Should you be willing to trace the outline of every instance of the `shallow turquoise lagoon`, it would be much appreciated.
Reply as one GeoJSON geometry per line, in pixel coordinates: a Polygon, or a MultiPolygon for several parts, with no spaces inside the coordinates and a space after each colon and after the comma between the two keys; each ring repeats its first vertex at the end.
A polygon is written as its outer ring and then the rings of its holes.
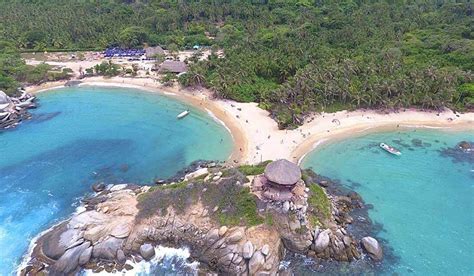
{"type": "Polygon", "coordinates": [[[375,206],[369,213],[372,220],[383,225],[383,230],[376,235],[388,241],[398,259],[395,263],[382,263],[386,273],[391,275],[395,272],[399,275],[474,275],[474,157],[466,155],[449,154],[443,149],[455,147],[457,143],[463,140],[474,141],[474,130],[459,132],[446,132],[431,130],[412,129],[392,132],[375,133],[322,145],[304,159],[303,163],[305,167],[311,167],[318,173],[340,181],[361,194],[367,204],[375,206]],[[400,149],[403,154],[399,157],[393,156],[385,152],[378,147],[379,142],[385,142],[400,149]]]}
{"type": "Polygon", "coordinates": [[[53,90],[40,94],[40,107],[32,111],[33,119],[22,123],[17,129],[0,133],[0,276],[12,273],[27,249],[30,239],[73,211],[82,196],[90,191],[90,185],[96,182],[115,183],[148,183],[157,178],[167,178],[197,159],[226,160],[232,149],[232,140],[228,131],[204,112],[164,96],[133,89],[96,87],[78,87],[53,90]],[[186,109],[190,109],[192,114],[178,121],[175,116],[186,109]]]}

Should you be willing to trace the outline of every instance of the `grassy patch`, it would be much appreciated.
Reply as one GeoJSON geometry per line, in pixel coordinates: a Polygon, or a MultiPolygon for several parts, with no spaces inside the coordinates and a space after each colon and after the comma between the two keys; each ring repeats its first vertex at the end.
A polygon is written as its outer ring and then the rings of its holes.
{"type": "Polygon", "coordinates": [[[272,160],[268,160],[256,165],[243,165],[239,167],[238,168],[239,171],[245,175],[258,175],[264,173],[265,168],[271,161],[272,160]]]}
{"type": "Polygon", "coordinates": [[[269,212],[268,212],[265,217],[265,224],[269,226],[273,226],[275,222],[274,221],[273,214],[269,212]]]}
{"type": "Polygon", "coordinates": [[[220,204],[220,209],[225,211],[218,214],[218,220],[221,225],[235,226],[238,225],[255,226],[263,223],[264,219],[257,213],[257,207],[256,202],[254,196],[250,193],[250,189],[246,187],[236,191],[235,197],[231,198],[222,198],[220,204]]]}
{"type": "Polygon", "coordinates": [[[176,190],[185,188],[188,184],[188,182],[187,181],[183,181],[178,183],[163,185],[157,186],[158,189],[164,190],[169,189],[176,190]]]}
{"type": "Polygon", "coordinates": [[[323,189],[319,185],[315,184],[309,184],[310,194],[308,200],[308,204],[310,208],[310,214],[309,218],[311,225],[316,226],[321,224],[321,220],[326,220],[330,218],[331,214],[331,206],[330,201],[323,189]]]}
{"type": "Polygon", "coordinates": [[[202,201],[208,208],[208,210],[213,210],[216,206],[219,207],[217,212],[210,212],[213,219],[221,225],[233,226],[238,225],[252,226],[260,224],[264,222],[264,218],[258,214],[255,196],[250,193],[250,189],[241,185],[235,185],[237,181],[243,182],[242,178],[246,178],[239,171],[235,170],[234,174],[231,178],[222,179],[218,185],[212,184],[206,185],[207,189],[202,195],[202,201]]]}
{"type": "Polygon", "coordinates": [[[148,192],[139,196],[137,206],[139,210],[137,217],[139,219],[146,218],[155,215],[166,215],[167,208],[171,206],[179,214],[183,212],[198,199],[199,192],[202,187],[201,183],[189,183],[185,181],[169,185],[164,185],[152,187],[148,192]]]}
{"type": "Polygon", "coordinates": [[[194,179],[188,182],[185,181],[170,185],[156,186],[148,192],[140,195],[138,206],[139,210],[138,219],[146,218],[155,215],[166,215],[167,207],[171,207],[179,214],[185,212],[200,200],[208,212],[210,217],[218,224],[232,226],[238,225],[251,226],[262,224],[266,219],[258,214],[257,209],[256,198],[250,193],[250,189],[241,185],[236,185],[237,182],[244,183],[245,176],[237,170],[228,170],[229,176],[222,178],[219,184],[194,179]],[[217,205],[218,211],[212,212],[217,205]]]}

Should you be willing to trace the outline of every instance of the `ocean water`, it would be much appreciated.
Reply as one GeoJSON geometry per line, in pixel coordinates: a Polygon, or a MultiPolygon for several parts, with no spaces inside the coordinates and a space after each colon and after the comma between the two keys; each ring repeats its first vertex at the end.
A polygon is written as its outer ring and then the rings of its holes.
{"type": "Polygon", "coordinates": [[[22,123],[17,129],[0,132],[0,275],[7,275],[13,272],[27,249],[31,238],[73,212],[80,198],[91,191],[90,185],[97,182],[114,183],[149,183],[155,179],[169,177],[196,159],[226,160],[232,149],[232,139],[227,130],[204,112],[167,97],[129,88],[75,87],[48,91],[40,94],[40,107],[32,111],[33,119],[22,123]],[[190,109],[192,113],[180,121],[175,116],[186,109],[190,109]]]}
{"type": "Polygon", "coordinates": [[[376,236],[386,241],[396,257],[396,261],[385,261],[382,265],[386,275],[474,275],[474,157],[453,149],[461,140],[474,141],[474,130],[459,132],[419,129],[374,133],[321,145],[303,160],[303,167],[311,167],[318,173],[336,180],[356,191],[362,196],[366,203],[375,206],[369,213],[370,218],[384,227],[376,236]],[[382,141],[402,150],[402,157],[393,156],[377,147],[382,141]]]}

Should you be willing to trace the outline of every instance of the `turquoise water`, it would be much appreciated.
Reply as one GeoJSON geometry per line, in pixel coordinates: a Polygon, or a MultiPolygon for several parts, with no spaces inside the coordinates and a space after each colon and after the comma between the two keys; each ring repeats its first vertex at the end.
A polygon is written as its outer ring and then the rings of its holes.
{"type": "Polygon", "coordinates": [[[474,165],[472,155],[470,160],[456,158],[441,153],[444,148],[453,147],[462,140],[474,141],[474,130],[459,132],[446,132],[418,129],[393,132],[375,133],[322,145],[307,156],[303,162],[304,167],[311,167],[318,173],[340,181],[361,194],[365,201],[375,207],[369,213],[371,219],[383,225],[383,230],[377,236],[387,240],[399,260],[395,263],[384,263],[387,274],[398,273],[398,275],[474,275],[474,165]],[[399,157],[393,156],[385,152],[377,146],[381,141],[399,148],[403,154],[399,157]]]}
{"type": "Polygon", "coordinates": [[[199,159],[226,160],[232,149],[232,140],[229,132],[205,113],[170,98],[134,89],[87,87],[77,87],[50,91],[40,94],[40,107],[33,111],[33,120],[23,122],[17,129],[0,133],[0,275],[10,274],[19,263],[21,256],[26,252],[30,239],[55,222],[73,212],[80,197],[89,192],[91,184],[102,181],[108,183],[122,183],[126,182],[147,183],[156,178],[168,178],[193,161],[199,159]],[[192,113],[182,120],[176,120],[176,115],[188,108],[192,113]]]}

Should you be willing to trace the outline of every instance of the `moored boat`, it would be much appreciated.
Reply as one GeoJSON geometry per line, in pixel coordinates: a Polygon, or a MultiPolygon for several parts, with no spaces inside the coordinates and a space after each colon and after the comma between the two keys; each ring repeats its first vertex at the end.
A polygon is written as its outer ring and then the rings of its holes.
{"type": "Polygon", "coordinates": [[[177,115],[177,119],[181,119],[188,115],[190,113],[189,110],[186,110],[177,115]]]}
{"type": "Polygon", "coordinates": [[[400,156],[401,154],[401,152],[399,150],[384,143],[381,143],[380,146],[381,148],[390,153],[394,155],[400,156]]]}

